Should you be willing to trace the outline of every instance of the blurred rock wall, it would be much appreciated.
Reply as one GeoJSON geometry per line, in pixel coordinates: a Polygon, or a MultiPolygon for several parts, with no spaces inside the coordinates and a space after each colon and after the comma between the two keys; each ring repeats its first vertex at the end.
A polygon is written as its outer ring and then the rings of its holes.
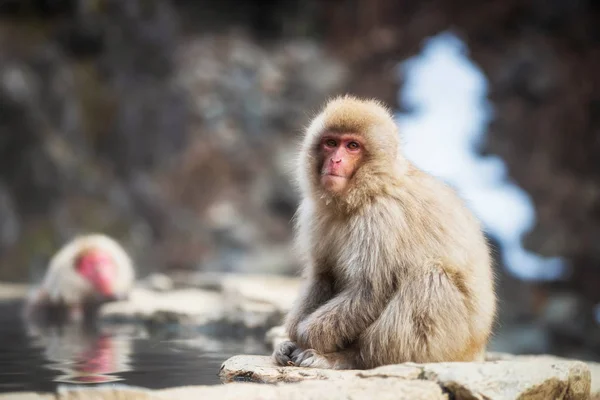
{"type": "Polygon", "coordinates": [[[77,1],[10,1],[0,4],[0,260],[0,279],[39,279],[52,250],[76,233],[101,230],[122,240],[140,263],[141,274],[170,268],[291,272],[297,267],[290,255],[291,220],[297,199],[289,177],[297,134],[314,108],[328,96],[340,90],[346,74],[345,66],[328,56],[319,43],[283,34],[281,38],[271,35],[271,29],[280,32],[265,14],[243,16],[243,10],[214,1],[201,8],[197,2],[85,0],[77,1]]]}

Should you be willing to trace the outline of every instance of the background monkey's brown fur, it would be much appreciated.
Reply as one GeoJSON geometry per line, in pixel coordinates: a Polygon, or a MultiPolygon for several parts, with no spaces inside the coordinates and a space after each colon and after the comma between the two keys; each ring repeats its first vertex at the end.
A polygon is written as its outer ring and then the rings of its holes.
{"type": "Polygon", "coordinates": [[[300,153],[298,175],[302,198],[296,221],[297,244],[306,264],[306,286],[286,320],[286,326],[291,342],[284,343],[273,354],[278,364],[333,368],[371,368],[381,365],[404,362],[468,361],[482,359],[492,327],[496,305],[489,249],[478,222],[451,188],[412,165],[402,154],[398,129],[389,111],[378,102],[346,96],[331,100],[307,128],[300,153]],[[356,133],[363,139],[365,156],[343,193],[329,193],[321,187],[319,172],[324,159],[319,150],[320,137],[327,132],[356,133]]]}

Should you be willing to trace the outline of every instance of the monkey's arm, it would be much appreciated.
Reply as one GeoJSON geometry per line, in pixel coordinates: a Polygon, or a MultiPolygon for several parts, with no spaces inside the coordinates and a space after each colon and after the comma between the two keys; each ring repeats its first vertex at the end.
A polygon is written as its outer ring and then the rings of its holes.
{"type": "Polygon", "coordinates": [[[288,335],[292,341],[297,341],[297,332],[299,324],[318,307],[333,297],[333,283],[330,276],[326,274],[318,274],[314,273],[310,278],[302,290],[291,311],[287,315],[285,324],[288,335]]]}
{"type": "Polygon", "coordinates": [[[378,318],[386,305],[393,292],[391,283],[382,285],[378,284],[376,288],[367,277],[363,279],[358,278],[358,283],[349,287],[321,306],[299,324],[297,342],[301,348],[311,348],[323,353],[333,352],[343,349],[359,337],[361,333],[378,318]]]}

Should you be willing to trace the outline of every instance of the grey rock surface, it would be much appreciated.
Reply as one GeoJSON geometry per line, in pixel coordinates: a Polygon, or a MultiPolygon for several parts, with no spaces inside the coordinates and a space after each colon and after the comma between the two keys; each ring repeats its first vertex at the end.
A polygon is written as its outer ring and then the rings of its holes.
{"type": "Polygon", "coordinates": [[[269,357],[259,356],[237,356],[229,359],[222,366],[220,373],[221,379],[226,382],[241,380],[270,383],[277,382],[295,382],[301,380],[330,380],[357,381],[373,379],[381,379],[417,381],[424,380],[437,383],[439,387],[453,395],[455,399],[589,399],[591,379],[589,369],[585,363],[579,361],[559,360],[551,358],[501,360],[472,363],[443,363],[421,364],[408,363],[397,365],[391,365],[364,371],[351,370],[347,371],[338,371],[275,366],[269,357]]]}
{"type": "Polygon", "coordinates": [[[207,287],[189,285],[183,288],[172,281],[167,281],[168,277],[163,276],[147,279],[132,291],[129,300],[109,303],[103,306],[100,313],[101,318],[120,321],[138,321],[158,323],[167,322],[185,324],[202,325],[214,323],[224,323],[248,329],[266,330],[281,323],[284,315],[291,308],[293,300],[300,286],[300,279],[256,274],[223,274],[212,276],[207,287]],[[165,291],[163,287],[169,283],[174,289],[165,291]]]}
{"type": "Polygon", "coordinates": [[[29,285],[13,283],[6,283],[0,282],[0,301],[6,301],[19,300],[23,299],[27,296],[31,289],[29,285]]]}
{"type": "Polygon", "coordinates": [[[241,355],[232,357],[223,363],[219,374],[221,379],[225,382],[246,381],[263,383],[296,382],[310,380],[351,380],[363,377],[390,377],[413,380],[418,378],[421,372],[419,368],[412,366],[399,365],[392,368],[388,366],[366,371],[356,370],[336,370],[290,367],[283,367],[277,366],[271,361],[270,357],[250,355],[246,356],[241,355]]]}
{"type": "Polygon", "coordinates": [[[223,314],[223,308],[222,299],[220,293],[196,289],[182,289],[163,293],[141,288],[135,288],[127,301],[112,302],[104,305],[99,313],[102,318],[120,321],[124,320],[131,321],[173,322],[184,323],[203,324],[219,320],[223,314]]]}
{"type": "MultiPolygon", "coordinates": [[[[497,353],[491,352],[487,354],[487,360],[532,360],[530,361],[541,360],[550,362],[572,361],[576,361],[551,355],[515,355],[504,353],[497,353]]],[[[591,394],[600,397],[600,363],[588,361],[585,361],[591,375],[591,394]]]]}
{"type": "Polygon", "coordinates": [[[423,366],[424,378],[438,383],[458,399],[588,399],[590,395],[590,388],[591,380],[589,370],[584,362],[568,361],[557,362],[553,360],[516,360],[507,361],[491,361],[479,363],[450,363],[428,364],[423,366]]]}

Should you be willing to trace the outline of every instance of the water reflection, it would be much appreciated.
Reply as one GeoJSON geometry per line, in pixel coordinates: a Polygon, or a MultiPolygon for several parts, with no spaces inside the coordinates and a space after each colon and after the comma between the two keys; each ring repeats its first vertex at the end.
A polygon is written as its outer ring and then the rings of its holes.
{"type": "Polygon", "coordinates": [[[152,389],[192,385],[213,385],[220,384],[218,373],[223,361],[236,354],[249,354],[270,355],[270,348],[264,343],[262,335],[249,336],[236,329],[226,327],[203,329],[191,326],[129,324],[103,321],[97,325],[45,323],[24,320],[20,314],[20,305],[0,302],[0,392],[33,391],[45,393],[68,389],[73,386],[105,386],[124,385],[152,389]]]}
{"type": "Polygon", "coordinates": [[[52,380],[56,382],[83,384],[93,384],[113,382],[123,380],[118,374],[131,370],[130,362],[132,350],[132,339],[139,335],[132,326],[98,326],[91,324],[81,324],[73,323],[58,325],[48,325],[44,326],[30,323],[27,326],[27,332],[34,346],[41,348],[48,363],[44,366],[61,373],[52,380]]]}

